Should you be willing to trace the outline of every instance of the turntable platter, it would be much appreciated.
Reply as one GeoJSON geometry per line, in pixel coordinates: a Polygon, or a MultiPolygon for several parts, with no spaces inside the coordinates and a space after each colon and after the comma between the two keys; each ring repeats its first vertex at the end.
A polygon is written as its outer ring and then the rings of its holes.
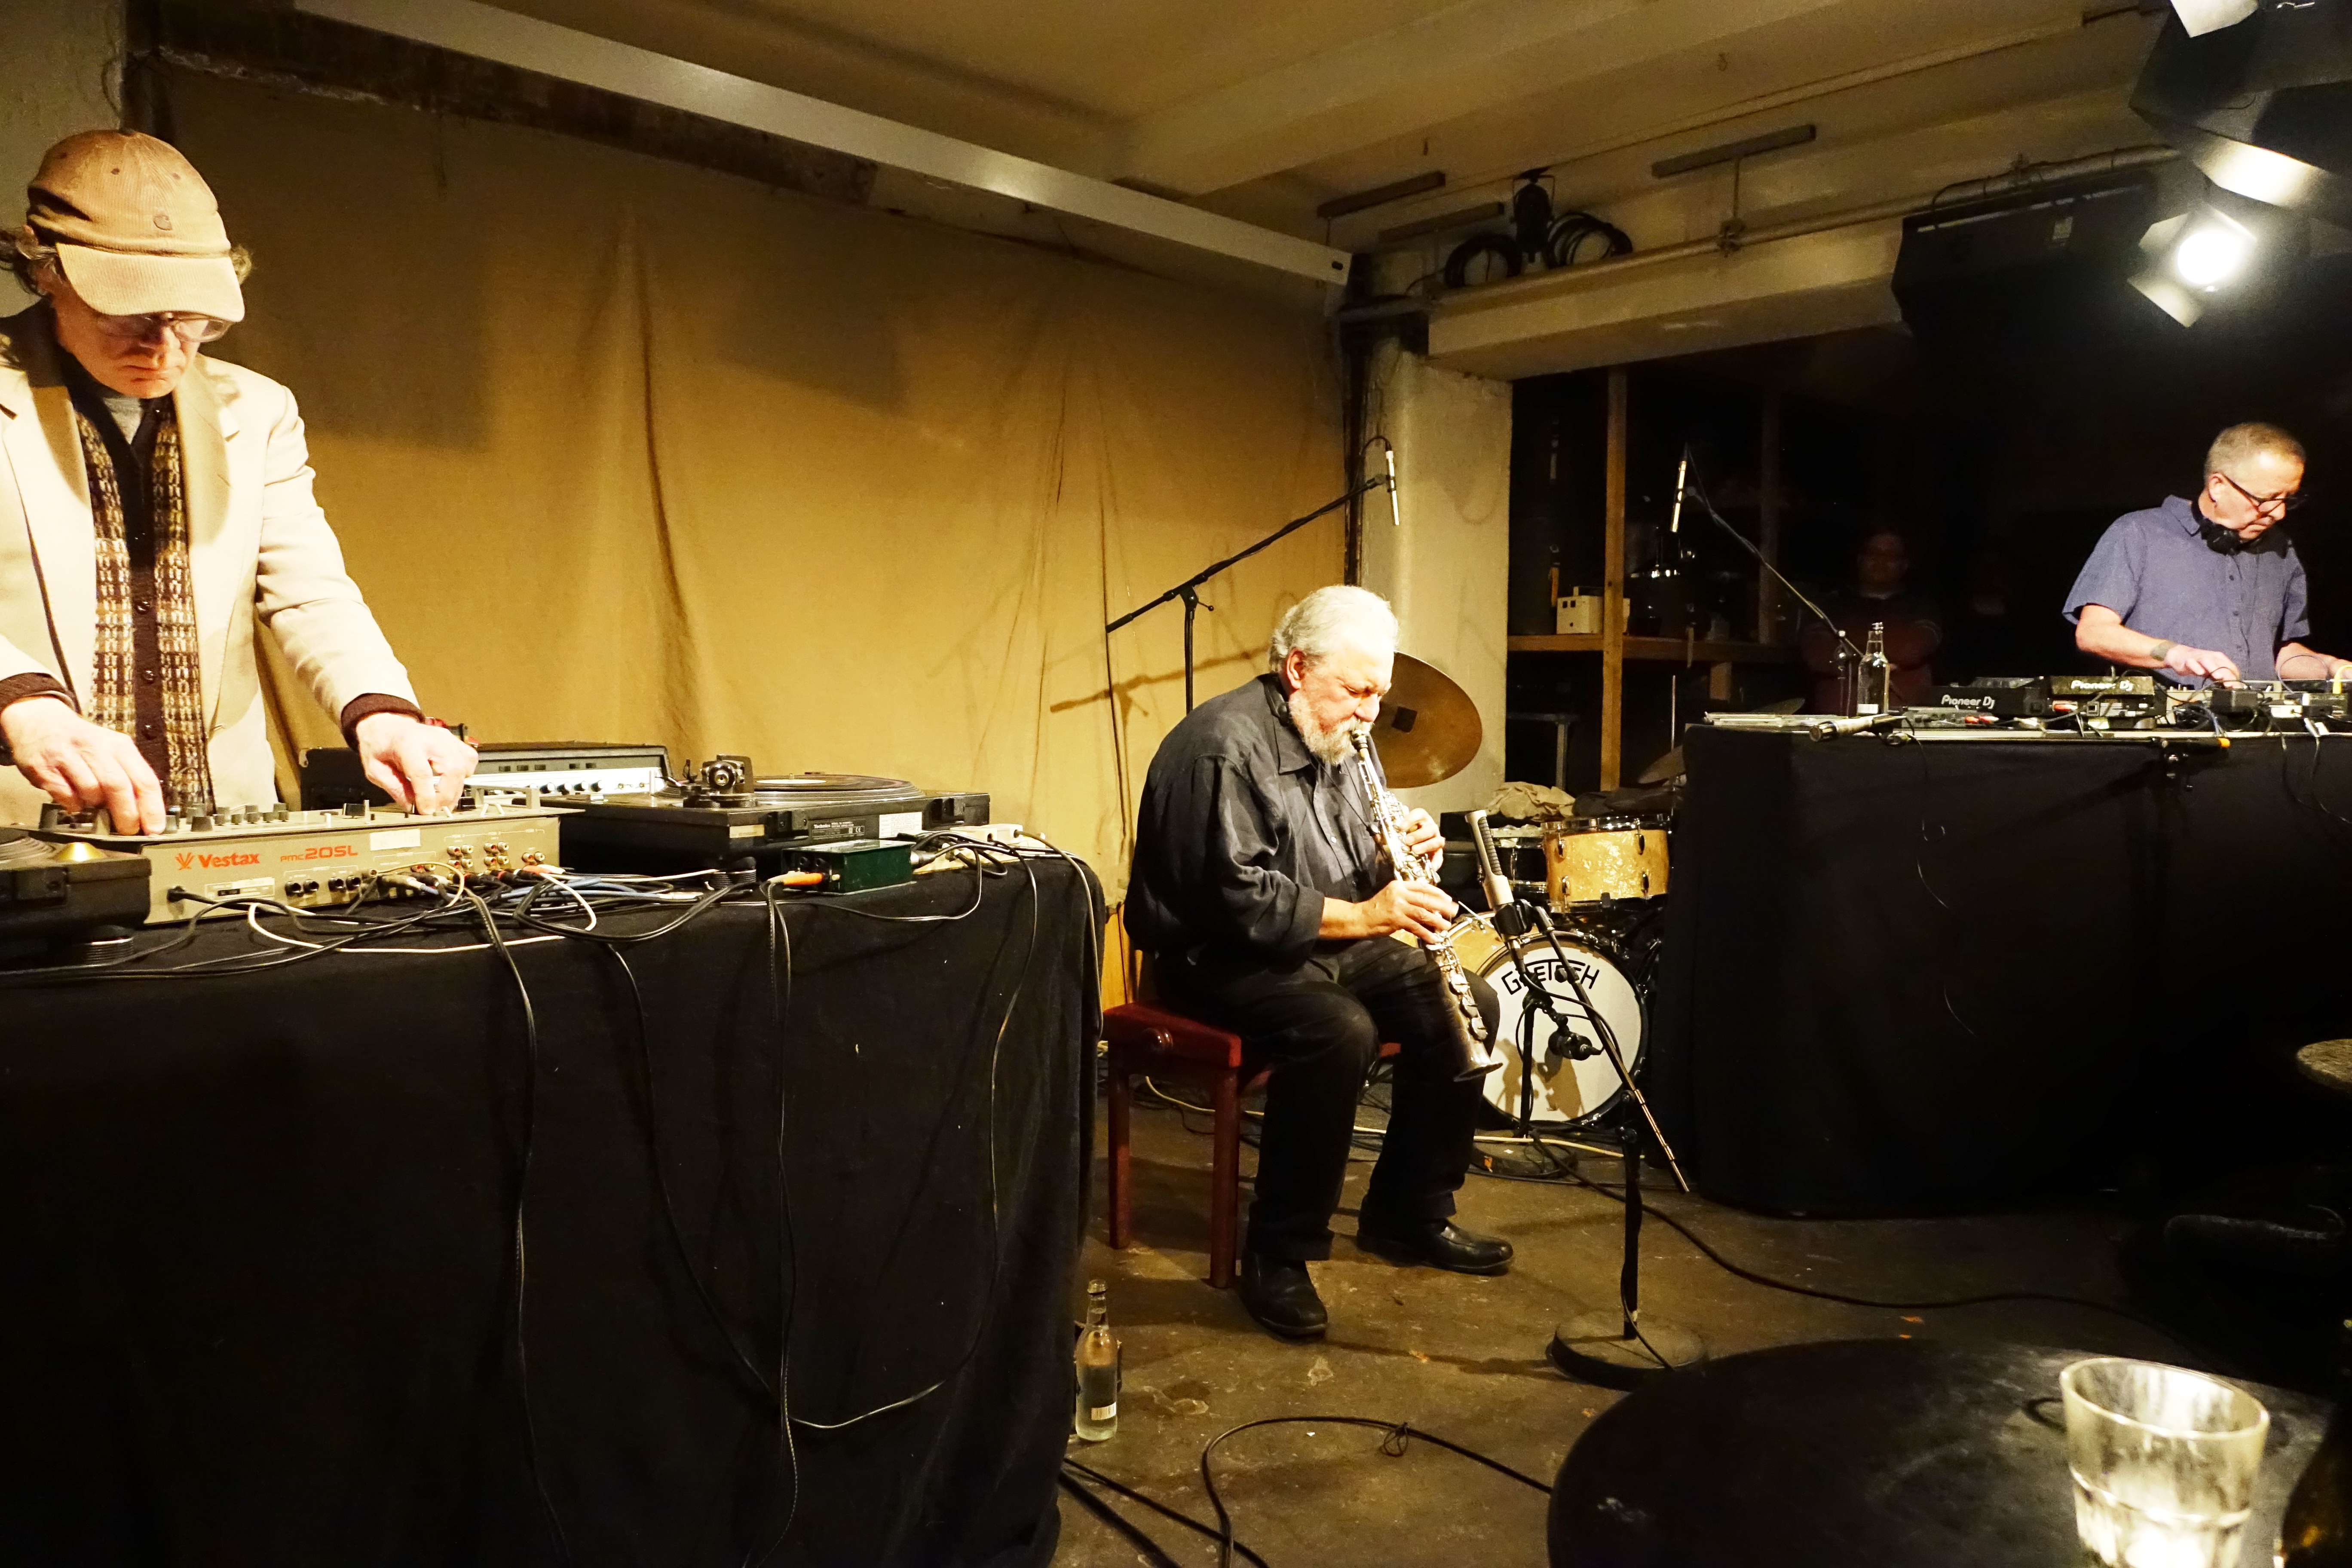
{"type": "Polygon", "coordinates": [[[761,795],[798,796],[806,795],[851,795],[870,791],[879,797],[903,794],[912,787],[904,780],[882,776],[810,772],[786,775],[764,776],[753,781],[753,791],[761,795]]]}

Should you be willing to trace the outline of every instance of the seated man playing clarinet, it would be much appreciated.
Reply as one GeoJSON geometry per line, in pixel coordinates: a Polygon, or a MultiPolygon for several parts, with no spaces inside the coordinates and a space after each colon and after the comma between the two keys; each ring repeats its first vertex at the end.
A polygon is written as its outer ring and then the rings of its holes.
{"type": "Polygon", "coordinates": [[[1476,1275],[1507,1271],[1511,1246],[1453,1225],[1454,1195],[1466,1173],[1481,1094],[1474,1053],[1494,1032],[1496,1000],[1475,976],[1458,992],[1446,982],[1461,975],[1443,944],[1457,908],[1430,875],[1444,843],[1427,812],[1402,813],[1386,789],[1366,739],[1391,681],[1398,625],[1385,600],[1359,587],[1326,586],[1284,616],[1272,639],[1269,673],[1200,706],[1168,736],[1152,761],[1143,793],[1126,921],[1132,936],[1155,957],[1158,984],[1169,1005],[1242,1036],[1252,1062],[1270,1068],[1258,1169],[1237,1289],[1244,1306],[1265,1329],[1287,1339],[1320,1338],[1328,1319],[1306,1265],[1328,1257],[1361,1088],[1383,1039],[1399,1043],[1393,1109],[1360,1213],[1359,1246],[1387,1258],[1476,1275]],[[1408,864],[1393,868],[1381,849],[1384,826],[1408,864]]]}

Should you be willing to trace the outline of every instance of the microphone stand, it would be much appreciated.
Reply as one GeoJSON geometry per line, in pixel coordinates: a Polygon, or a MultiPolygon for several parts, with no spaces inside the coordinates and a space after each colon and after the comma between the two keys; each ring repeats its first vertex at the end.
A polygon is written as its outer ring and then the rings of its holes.
{"type": "MultiPolygon", "coordinates": [[[[1850,710],[1854,706],[1851,694],[1854,671],[1860,667],[1864,656],[1829,616],[1765,556],[1761,550],[1720,514],[1702,488],[1685,479],[1678,481],[1676,503],[1678,509],[1685,494],[1766,573],[1809,613],[1831,631],[1837,642],[1837,662],[1841,670],[1841,688],[1850,693],[1843,706],[1850,710]]],[[[1759,640],[1764,628],[1759,627],[1759,640]]]]}
{"type": "Polygon", "coordinates": [[[1197,611],[1204,605],[1197,592],[1202,584],[1230,567],[1267,548],[1302,527],[1377,489],[1394,483],[1391,476],[1375,476],[1359,484],[1341,496],[1309,513],[1291,521],[1249,547],[1213,563],[1147,603],[1106,625],[1106,635],[1114,632],[1161,605],[1181,599],[1186,608],[1183,635],[1185,704],[1188,714],[1194,707],[1194,628],[1197,611]]]}
{"type": "MultiPolygon", "coordinates": [[[[1547,985],[1540,983],[1526,959],[1524,937],[1540,931],[1640,1118],[1627,1128],[1621,1159],[1625,1170],[1624,1242],[1620,1275],[1620,1312],[1584,1312],[1556,1325],[1548,1357],[1567,1375],[1599,1385],[1626,1388],[1707,1358],[1704,1344],[1694,1332],[1654,1320],[1645,1331],[1641,1323],[1639,1238],[1643,1210],[1639,1169],[1646,1135],[1653,1137],[1684,1193],[1693,1190],[1646,1098],[1631,1075],[1620,1044],[1563,948],[1547,905],[1517,901],[1496,856],[1485,810],[1467,814],[1493,916],[1528,1002],[1542,1011],[1558,1037],[1573,1032],[1547,985]]],[[[1528,1026],[1521,1041],[1521,1134],[1534,1142],[1531,1094],[1533,1027],[1528,1026]]]]}

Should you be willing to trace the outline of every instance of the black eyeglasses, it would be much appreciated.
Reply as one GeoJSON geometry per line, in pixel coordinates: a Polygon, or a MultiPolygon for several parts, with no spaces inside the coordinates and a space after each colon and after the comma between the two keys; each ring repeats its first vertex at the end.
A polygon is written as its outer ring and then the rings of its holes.
{"type": "Polygon", "coordinates": [[[2305,499],[2298,491],[2289,491],[2269,496],[2259,495],[2248,489],[2226,473],[2217,471],[2216,475],[2256,508],[2258,512],[2275,509],[2283,513],[2293,511],[2302,504],[2305,499]]]}

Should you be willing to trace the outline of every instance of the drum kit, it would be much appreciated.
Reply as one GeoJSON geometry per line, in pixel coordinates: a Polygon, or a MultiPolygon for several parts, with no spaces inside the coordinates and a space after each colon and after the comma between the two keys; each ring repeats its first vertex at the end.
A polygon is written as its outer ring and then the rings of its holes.
{"type": "MultiPolygon", "coordinates": [[[[1453,944],[1465,968],[1491,985],[1502,1008],[1495,1042],[1503,1065],[1480,1079],[1488,1104],[1503,1117],[1569,1141],[1611,1123],[1627,1099],[1627,1087],[1601,1042],[1604,1030],[1621,1051],[1628,1077],[1639,1082],[1644,1051],[1650,984],[1661,940],[1669,868],[1670,826],[1664,817],[1577,817],[1486,829],[1515,899],[1549,910],[1552,930],[1511,936],[1485,920],[1453,944]],[[1543,988],[1550,1007],[1530,994],[1531,984],[1543,988]]],[[[1438,782],[1465,767],[1478,751],[1483,732],[1475,706],[1456,684],[1423,662],[1399,653],[1391,691],[1371,739],[1391,784],[1403,788],[1438,782]]]]}

